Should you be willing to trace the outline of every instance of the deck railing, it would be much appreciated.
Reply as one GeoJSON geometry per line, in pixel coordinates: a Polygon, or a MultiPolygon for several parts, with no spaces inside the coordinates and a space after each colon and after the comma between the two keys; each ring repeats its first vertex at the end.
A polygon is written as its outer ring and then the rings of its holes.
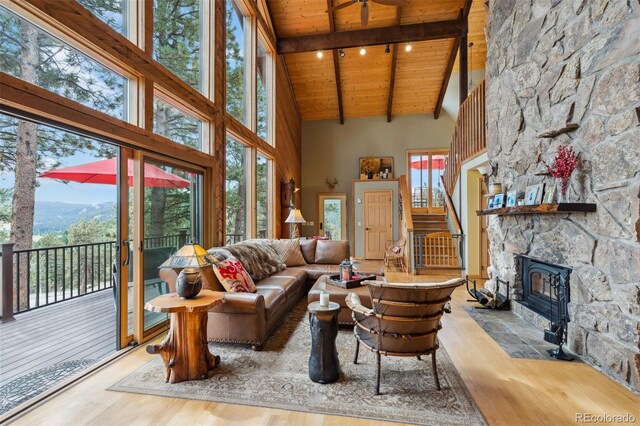
{"type": "MultiPolygon", "coordinates": [[[[24,312],[113,287],[111,270],[116,258],[116,240],[96,243],[78,244],[53,247],[13,250],[13,244],[2,244],[2,276],[1,291],[3,302],[2,317],[3,321],[10,320],[14,314],[24,312]]],[[[179,234],[159,237],[150,237],[145,239],[145,248],[170,247],[178,248],[187,242],[188,236],[186,231],[179,234]]]]}

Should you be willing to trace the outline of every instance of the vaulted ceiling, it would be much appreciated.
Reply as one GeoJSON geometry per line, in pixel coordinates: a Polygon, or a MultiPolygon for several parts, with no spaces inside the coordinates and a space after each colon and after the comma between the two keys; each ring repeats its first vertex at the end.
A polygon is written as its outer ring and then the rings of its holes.
{"type": "MultiPolygon", "coordinates": [[[[426,114],[434,112],[455,39],[445,38],[411,43],[412,48],[410,52],[405,51],[406,43],[399,43],[397,51],[397,62],[393,64],[393,46],[390,53],[385,53],[386,45],[368,46],[364,56],[359,54],[360,47],[344,49],[345,56],[334,63],[333,51],[324,51],[322,58],[318,58],[316,51],[285,54],[286,63],[303,120],[340,119],[339,90],[344,118],[381,115],[426,114]],[[393,88],[391,84],[393,71],[395,75],[393,88]]],[[[268,5],[278,39],[331,32],[330,17],[326,12],[329,3],[336,6],[353,0],[267,0],[268,5]]],[[[401,8],[368,2],[369,12],[368,29],[457,19],[466,0],[406,0],[401,8]]],[[[474,0],[469,13],[468,42],[473,42],[473,47],[469,51],[469,70],[484,69],[486,46],[484,31],[486,12],[483,0],[474,0]]],[[[335,11],[333,30],[337,32],[363,29],[360,17],[360,3],[335,11]]]]}

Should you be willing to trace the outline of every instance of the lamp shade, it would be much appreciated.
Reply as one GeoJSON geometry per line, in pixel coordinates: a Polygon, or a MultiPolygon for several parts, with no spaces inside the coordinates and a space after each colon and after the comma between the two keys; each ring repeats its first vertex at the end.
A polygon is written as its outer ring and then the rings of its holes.
{"type": "Polygon", "coordinates": [[[287,223],[306,223],[306,221],[301,214],[300,210],[293,208],[285,221],[287,223]]]}
{"type": "Polygon", "coordinates": [[[188,243],[182,247],[173,255],[162,264],[159,268],[199,268],[209,266],[215,262],[215,260],[204,248],[197,244],[193,243],[188,243]]]}

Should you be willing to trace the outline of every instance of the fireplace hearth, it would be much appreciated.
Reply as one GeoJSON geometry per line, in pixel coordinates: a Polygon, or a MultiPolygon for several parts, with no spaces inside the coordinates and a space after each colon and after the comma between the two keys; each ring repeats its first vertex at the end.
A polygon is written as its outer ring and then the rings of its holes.
{"type": "Polygon", "coordinates": [[[567,328],[569,320],[568,304],[570,300],[570,277],[572,268],[547,262],[524,255],[518,255],[517,258],[520,265],[520,275],[522,282],[522,299],[518,302],[550,321],[550,328],[544,330],[544,339],[549,342],[557,344],[558,348],[548,353],[555,358],[565,360],[572,360],[573,358],[563,352],[562,346],[567,341],[567,328]]]}

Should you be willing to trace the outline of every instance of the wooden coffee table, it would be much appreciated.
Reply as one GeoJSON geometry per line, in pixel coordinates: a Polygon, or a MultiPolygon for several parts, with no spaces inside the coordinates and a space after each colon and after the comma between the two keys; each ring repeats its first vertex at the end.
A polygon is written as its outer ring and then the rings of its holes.
{"type": "Polygon", "coordinates": [[[193,299],[181,299],[175,292],[159,296],[146,303],[145,309],[152,312],[170,314],[170,328],[164,341],[157,345],[148,345],[146,349],[149,354],[159,354],[163,359],[165,366],[165,381],[172,383],[190,380],[204,379],[208,377],[208,372],[219,364],[220,357],[209,352],[206,332],[209,309],[224,302],[224,293],[207,290],[203,290],[193,299]]]}

